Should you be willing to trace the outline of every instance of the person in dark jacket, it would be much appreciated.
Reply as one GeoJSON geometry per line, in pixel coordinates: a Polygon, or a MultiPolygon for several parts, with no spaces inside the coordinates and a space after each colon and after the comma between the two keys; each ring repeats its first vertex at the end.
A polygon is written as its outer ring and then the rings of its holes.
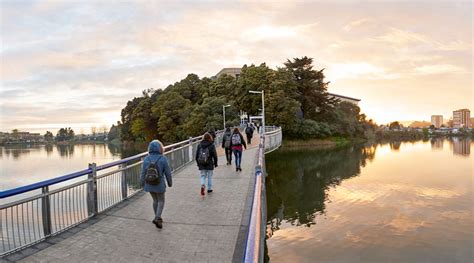
{"type": "Polygon", "coordinates": [[[148,151],[148,156],[146,156],[142,164],[140,177],[140,181],[143,186],[144,184],[144,191],[149,192],[153,200],[153,208],[155,217],[151,222],[156,225],[157,228],[162,228],[163,219],[161,217],[162,212],[164,208],[165,200],[166,182],[170,188],[172,185],[172,177],[171,170],[168,163],[167,158],[163,154],[164,148],[162,143],[158,140],[154,140],[149,144],[148,151]],[[146,182],[145,177],[146,172],[152,163],[156,164],[158,173],[161,178],[160,183],[156,185],[153,185],[146,182]]]}
{"type": "Polygon", "coordinates": [[[227,127],[224,133],[222,140],[222,148],[226,149],[225,150],[226,157],[227,161],[227,165],[231,165],[232,159],[231,139],[232,133],[231,129],[228,127],[227,127]]]}
{"type": "Polygon", "coordinates": [[[241,161],[242,157],[243,147],[247,148],[247,144],[245,142],[243,137],[238,128],[234,128],[233,135],[232,133],[231,140],[231,148],[234,154],[236,167],[236,171],[242,171],[241,166],[241,161]]]}
{"type": "Polygon", "coordinates": [[[212,181],[213,171],[215,167],[218,167],[218,159],[216,150],[211,133],[204,133],[203,139],[200,143],[197,148],[195,159],[201,174],[201,195],[204,196],[205,194],[206,177],[207,179],[207,193],[213,192],[212,185],[212,181]]]}
{"type": "Polygon", "coordinates": [[[249,123],[248,122],[246,129],[245,127],[245,131],[247,139],[247,143],[250,144],[251,144],[251,140],[253,136],[254,130],[251,124],[249,123]]]}
{"type": "Polygon", "coordinates": [[[210,128],[208,132],[212,137],[213,141],[215,140],[216,136],[215,129],[214,128],[210,128]]]}

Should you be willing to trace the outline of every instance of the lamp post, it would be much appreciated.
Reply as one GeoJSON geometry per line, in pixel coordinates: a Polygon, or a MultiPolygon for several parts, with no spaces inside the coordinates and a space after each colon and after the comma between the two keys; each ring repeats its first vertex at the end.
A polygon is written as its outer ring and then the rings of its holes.
{"type": "Polygon", "coordinates": [[[257,94],[261,94],[262,104],[262,122],[263,130],[262,132],[264,135],[265,131],[265,113],[264,96],[264,90],[260,91],[256,91],[250,90],[249,93],[257,94]]]}
{"type": "Polygon", "coordinates": [[[226,107],[230,107],[231,105],[229,104],[227,105],[223,105],[223,126],[224,130],[226,129],[226,125],[224,124],[226,124],[225,117],[225,109],[226,107]]]}

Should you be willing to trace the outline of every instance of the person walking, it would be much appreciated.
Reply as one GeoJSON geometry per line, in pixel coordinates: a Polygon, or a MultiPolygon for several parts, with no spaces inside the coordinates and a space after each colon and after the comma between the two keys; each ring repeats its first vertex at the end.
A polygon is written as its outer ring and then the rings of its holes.
{"type": "Polygon", "coordinates": [[[214,128],[210,128],[208,132],[212,137],[213,141],[215,140],[216,136],[215,129],[214,128]]]}
{"type": "Polygon", "coordinates": [[[234,128],[233,135],[232,133],[231,140],[231,148],[234,154],[236,167],[236,171],[242,171],[241,166],[241,161],[242,157],[243,147],[247,148],[247,144],[245,142],[243,137],[238,128],[234,128]]]}
{"type": "Polygon", "coordinates": [[[246,136],[247,138],[247,142],[250,146],[251,143],[251,140],[253,136],[254,130],[252,127],[251,123],[248,123],[246,128],[245,129],[246,136]]]}
{"type": "Polygon", "coordinates": [[[153,200],[153,204],[154,218],[152,222],[156,227],[161,229],[163,226],[162,212],[164,208],[165,200],[166,184],[170,187],[172,187],[172,177],[171,170],[166,157],[163,154],[164,148],[162,143],[158,140],[154,140],[148,144],[148,154],[143,161],[141,169],[140,180],[141,184],[144,185],[144,191],[149,192],[153,200]]]}
{"type": "Polygon", "coordinates": [[[197,164],[200,171],[201,179],[200,178],[201,186],[201,195],[204,197],[205,193],[206,177],[207,179],[207,193],[213,193],[212,185],[212,181],[213,171],[215,167],[218,167],[218,159],[216,150],[211,133],[205,133],[202,140],[199,144],[197,148],[195,159],[197,164]]]}
{"type": "Polygon", "coordinates": [[[231,165],[232,159],[231,139],[232,133],[231,129],[228,127],[227,127],[224,133],[222,141],[222,148],[224,148],[227,161],[227,165],[231,165]]]}

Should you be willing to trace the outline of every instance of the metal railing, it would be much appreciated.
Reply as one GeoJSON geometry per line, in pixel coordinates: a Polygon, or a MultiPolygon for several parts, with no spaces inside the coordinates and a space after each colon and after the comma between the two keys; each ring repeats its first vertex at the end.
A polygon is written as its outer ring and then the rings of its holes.
{"type": "Polygon", "coordinates": [[[254,191],[247,238],[243,260],[243,262],[264,262],[264,246],[266,231],[266,217],[267,213],[265,179],[265,154],[275,150],[281,146],[282,138],[282,131],[280,127],[268,126],[265,129],[265,134],[260,136],[260,140],[257,165],[255,169],[255,178],[254,191]]]}
{"type": "MultiPolygon", "coordinates": [[[[50,236],[55,235],[81,223],[96,215],[105,211],[136,194],[142,190],[140,179],[141,164],[148,153],[144,152],[140,154],[127,158],[102,165],[90,164],[88,168],[84,170],[37,183],[1,192],[0,193],[0,223],[1,235],[0,256],[4,256],[39,242],[50,236]]],[[[202,135],[182,142],[166,146],[164,154],[167,158],[172,171],[176,171],[194,160],[198,144],[202,139],[202,135]]],[[[215,144],[221,143],[223,133],[218,131],[215,144]]]]}

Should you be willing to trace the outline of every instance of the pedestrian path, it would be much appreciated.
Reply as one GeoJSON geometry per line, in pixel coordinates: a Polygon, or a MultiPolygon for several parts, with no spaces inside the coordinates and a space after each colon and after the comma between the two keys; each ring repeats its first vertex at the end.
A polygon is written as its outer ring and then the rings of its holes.
{"type": "MultiPolygon", "coordinates": [[[[203,197],[200,196],[199,174],[196,164],[192,163],[174,174],[173,187],[167,189],[165,205],[163,216],[164,223],[163,229],[157,229],[151,222],[153,214],[151,197],[146,193],[142,193],[107,212],[83,226],[79,226],[63,234],[49,239],[43,244],[45,248],[21,260],[21,262],[231,262],[242,261],[243,252],[252,199],[258,140],[258,136],[254,136],[253,144],[243,153],[242,172],[236,173],[235,165],[227,166],[223,151],[219,150],[219,167],[214,171],[213,182],[214,192],[203,197]]],[[[40,243],[34,247],[42,247],[40,243]]]]}

